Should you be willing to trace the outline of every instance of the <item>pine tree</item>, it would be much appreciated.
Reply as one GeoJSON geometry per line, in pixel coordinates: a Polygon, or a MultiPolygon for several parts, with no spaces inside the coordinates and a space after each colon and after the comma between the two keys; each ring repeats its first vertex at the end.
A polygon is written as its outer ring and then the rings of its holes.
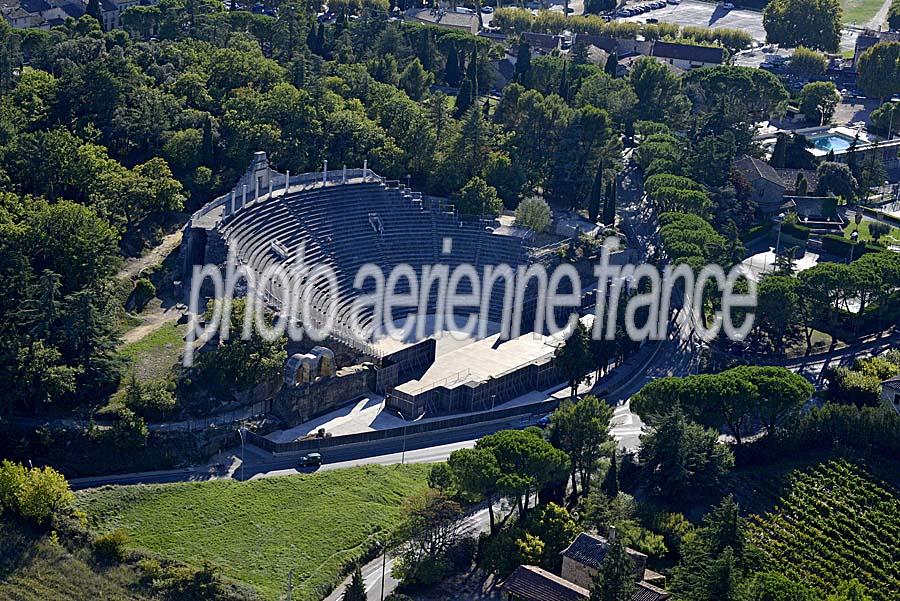
{"type": "Polygon", "coordinates": [[[635,587],[634,566],[628,556],[620,540],[616,539],[610,543],[593,582],[589,601],[631,601],[635,587]]]}
{"type": "Polygon", "coordinates": [[[489,121],[491,113],[490,110],[490,102],[486,99],[483,104],[482,109],[482,116],[485,121],[489,121]]]}
{"type": "Polygon", "coordinates": [[[618,470],[617,463],[617,451],[614,449],[610,462],[610,466],[607,472],[601,487],[602,492],[610,499],[613,499],[618,496],[619,492],[618,470]]]}
{"type": "Polygon", "coordinates": [[[617,75],[618,59],[617,53],[613,52],[608,55],[608,57],[604,69],[605,73],[611,77],[615,79],[617,75]]]}
{"type": "Polygon", "coordinates": [[[354,571],[350,582],[346,587],[342,599],[344,601],[366,601],[367,595],[363,578],[359,566],[357,566],[354,571]]]}

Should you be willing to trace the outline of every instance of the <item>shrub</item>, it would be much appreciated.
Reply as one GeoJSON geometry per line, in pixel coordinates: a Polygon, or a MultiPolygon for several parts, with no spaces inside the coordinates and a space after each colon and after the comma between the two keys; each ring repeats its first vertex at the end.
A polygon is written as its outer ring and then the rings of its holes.
{"type": "Polygon", "coordinates": [[[26,468],[20,464],[5,460],[0,465],[0,508],[41,525],[47,521],[55,514],[68,510],[74,502],[75,498],[62,474],[50,467],[36,468],[26,468]]]}
{"type": "Polygon", "coordinates": [[[134,288],[128,300],[128,304],[139,312],[143,310],[152,298],[156,296],[157,292],[156,288],[152,282],[146,278],[140,278],[135,283],[134,288]]]}
{"type": "Polygon", "coordinates": [[[525,199],[520,203],[515,212],[516,224],[533,230],[540,233],[548,230],[551,223],[551,210],[548,204],[542,199],[538,197],[530,197],[525,199]]]}
{"type": "Polygon", "coordinates": [[[127,545],[129,541],[128,535],[124,531],[119,529],[109,533],[98,536],[94,541],[93,546],[94,552],[101,560],[113,563],[120,563],[125,559],[127,552],[127,545]]]}

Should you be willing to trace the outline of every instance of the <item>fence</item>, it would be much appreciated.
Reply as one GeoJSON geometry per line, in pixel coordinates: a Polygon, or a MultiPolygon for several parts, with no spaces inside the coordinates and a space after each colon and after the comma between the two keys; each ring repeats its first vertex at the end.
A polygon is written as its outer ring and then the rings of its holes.
{"type": "Polygon", "coordinates": [[[288,442],[276,442],[252,432],[247,432],[246,442],[274,454],[299,452],[367,442],[371,442],[453,428],[518,416],[550,412],[558,406],[559,399],[550,399],[540,402],[508,408],[482,412],[420,423],[412,422],[409,426],[324,438],[313,438],[288,442]]]}

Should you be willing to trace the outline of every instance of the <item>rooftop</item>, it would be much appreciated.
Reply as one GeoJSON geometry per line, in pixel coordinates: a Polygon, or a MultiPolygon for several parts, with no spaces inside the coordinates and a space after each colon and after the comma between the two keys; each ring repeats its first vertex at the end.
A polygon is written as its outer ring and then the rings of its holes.
{"type": "MultiPolygon", "coordinates": [[[[589,567],[598,568],[603,560],[609,547],[609,543],[606,538],[583,532],[562,552],[562,555],[589,567]]],[[[626,547],[626,552],[631,559],[638,565],[642,566],[646,565],[647,556],[637,551],[626,547]]]]}
{"type": "Polygon", "coordinates": [[[671,42],[655,41],[652,51],[652,56],[694,62],[721,64],[724,59],[724,48],[720,47],[694,45],[671,42]]]}
{"type": "Polygon", "coordinates": [[[504,591],[523,601],[586,601],[591,596],[589,591],[562,578],[535,566],[526,565],[517,567],[515,571],[504,581],[500,588],[504,591]]]}

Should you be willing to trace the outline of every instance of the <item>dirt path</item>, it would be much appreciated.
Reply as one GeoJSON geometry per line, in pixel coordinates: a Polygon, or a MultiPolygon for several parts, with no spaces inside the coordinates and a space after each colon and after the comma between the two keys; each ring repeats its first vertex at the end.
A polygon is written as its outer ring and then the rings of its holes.
{"type": "Polygon", "coordinates": [[[139,325],[125,332],[121,338],[123,344],[127,344],[139,341],[164,325],[176,321],[182,315],[182,311],[176,306],[170,306],[166,308],[158,306],[153,309],[146,310],[138,316],[144,321],[139,325]]]}
{"type": "Polygon", "coordinates": [[[138,275],[145,269],[161,263],[168,255],[180,245],[182,237],[182,232],[180,229],[164,237],[161,243],[144,254],[138,257],[127,259],[122,269],[118,272],[117,277],[123,277],[132,278],[138,275]]]}
{"type": "MultiPolygon", "coordinates": [[[[143,320],[141,324],[129,330],[122,335],[122,345],[136,342],[168,323],[176,321],[182,314],[174,298],[163,298],[161,303],[158,298],[153,300],[144,311],[136,316],[143,320]]],[[[177,249],[182,239],[182,231],[178,230],[164,237],[161,243],[141,256],[126,260],[124,267],[116,274],[121,278],[133,278],[139,275],[144,270],[159,264],[171,253],[177,249]]]]}

